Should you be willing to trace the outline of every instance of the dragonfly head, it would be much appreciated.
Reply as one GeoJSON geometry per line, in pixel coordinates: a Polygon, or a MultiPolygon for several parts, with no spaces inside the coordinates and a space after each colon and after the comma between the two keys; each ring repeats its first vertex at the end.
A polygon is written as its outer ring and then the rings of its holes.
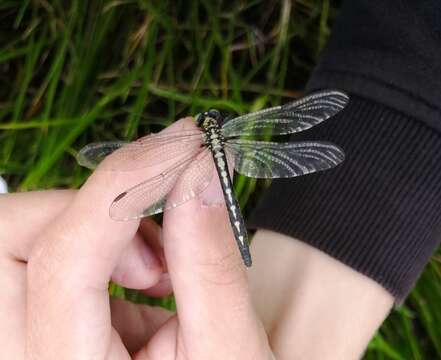
{"type": "Polygon", "coordinates": [[[218,110],[214,109],[210,109],[210,110],[204,112],[197,115],[196,118],[196,124],[199,128],[200,127],[204,125],[206,126],[211,122],[216,121],[219,126],[222,125],[223,119],[222,115],[221,114],[218,110]]]}

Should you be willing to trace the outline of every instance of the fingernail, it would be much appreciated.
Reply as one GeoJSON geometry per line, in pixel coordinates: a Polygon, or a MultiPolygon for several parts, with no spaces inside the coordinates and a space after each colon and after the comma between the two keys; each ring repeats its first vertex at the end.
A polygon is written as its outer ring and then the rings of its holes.
{"type": "Polygon", "coordinates": [[[147,268],[151,269],[155,268],[159,268],[162,267],[161,262],[147,245],[143,245],[140,250],[143,261],[147,268]]]}
{"type": "Polygon", "coordinates": [[[201,195],[202,203],[203,206],[211,207],[212,206],[221,206],[224,202],[224,198],[221,186],[217,172],[214,170],[213,178],[211,182],[201,195]]]}

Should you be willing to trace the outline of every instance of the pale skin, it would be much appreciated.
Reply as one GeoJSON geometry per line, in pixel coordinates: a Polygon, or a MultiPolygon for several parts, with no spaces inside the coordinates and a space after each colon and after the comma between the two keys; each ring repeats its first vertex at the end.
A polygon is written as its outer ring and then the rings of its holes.
{"type": "MultiPolygon", "coordinates": [[[[5,195],[0,197],[0,339],[3,357],[9,359],[106,359],[169,360],[176,359],[206,360],[227,359],[356,359],[360,357],[368,342],[391,308],[393,299],[381,286],[321,252],[301,242],[283,235],[263,230],[258,231],[252,244],[253,267],[248,270],[244,267],[233,237],[218,181],[213,182],[204,195],[164,214],[163,229],[150,220],[125,222],[112,221],[108,214],[109,202],[122,190],[146,177],[152,169],[144,169],[140,172],[120,174],[96,171],[79,191],[50,191],[5,195]],[[110,279],[124,286],[139,289],[150,295],[163,296],[173,291],[177,305],[177,313],[109,298],[107,288],[110,279]]],[[[189,118],[174,124],[175,129],[189,126],[189,118]]]]}

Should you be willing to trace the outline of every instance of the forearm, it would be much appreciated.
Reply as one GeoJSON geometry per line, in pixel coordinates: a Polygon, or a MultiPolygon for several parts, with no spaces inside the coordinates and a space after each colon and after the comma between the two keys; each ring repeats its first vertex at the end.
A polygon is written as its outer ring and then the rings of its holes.
{"type": "Polygon", "coordinates": [[[382,287],[371,279],[361,274],[313,247],[287,236],[266,230],[259,230],[254,237],[252,244],[253,267],[249,271],[250,284],[255,305],[267,332],[272,346],[278,360],[290,359],[356,359],[361,356],[369,341],[392,307],[393,297],[382,287]]]}
{"type": "Polygon", "coordinates": [[[253,242],[254,268],[250,270],[250,279],[257,308],[262,317],[276,355],[282,359],[351,359],[360,357],[370,339],[392,306],[402,304],[434,250],[439,246],[441,217],[441,164],[440,79],[439,15],[441,4],[435,0],[425,0],[421,2],[394,0],[374,3],[366,0],[348,1],[344,3],[328,44],[306,88],[307,92],[325,88],[336,88],[347,92],[351,98],[345,110],[328,120],[325,124],[296,135],[296,140],[333,142],[345,150],[346,158],[343,164],[327,172],[290,179],[274,180],[250,217],[249,226],[255,229],[268,229],[275,233],[259,230],[253,242]]]}

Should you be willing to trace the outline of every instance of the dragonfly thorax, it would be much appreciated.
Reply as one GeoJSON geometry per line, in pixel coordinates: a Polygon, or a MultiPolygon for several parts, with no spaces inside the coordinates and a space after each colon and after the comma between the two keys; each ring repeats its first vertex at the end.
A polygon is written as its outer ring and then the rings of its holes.
{"type": "Polygon", "coordinates": [[[225,142],[225,138],[223,136],[221,131],[221,127],[223,122],[223,118],[219,111],[213,109],[200,114],[198,116],[196,119],[197,126],[201,128],[204,132],[204,136],[205,144],[211,149],[217,149],[223,146],[225,142]]]}
{"type": "Polygon", "coordinates": [[[225,142],[225,139],[221,133],[221,129],[219,125],[215,119],[207,117],[204,121],[201,127],[204,132],[204,139],[207,147],[213,150],[217,150],[223,147],[225,142]]]}

